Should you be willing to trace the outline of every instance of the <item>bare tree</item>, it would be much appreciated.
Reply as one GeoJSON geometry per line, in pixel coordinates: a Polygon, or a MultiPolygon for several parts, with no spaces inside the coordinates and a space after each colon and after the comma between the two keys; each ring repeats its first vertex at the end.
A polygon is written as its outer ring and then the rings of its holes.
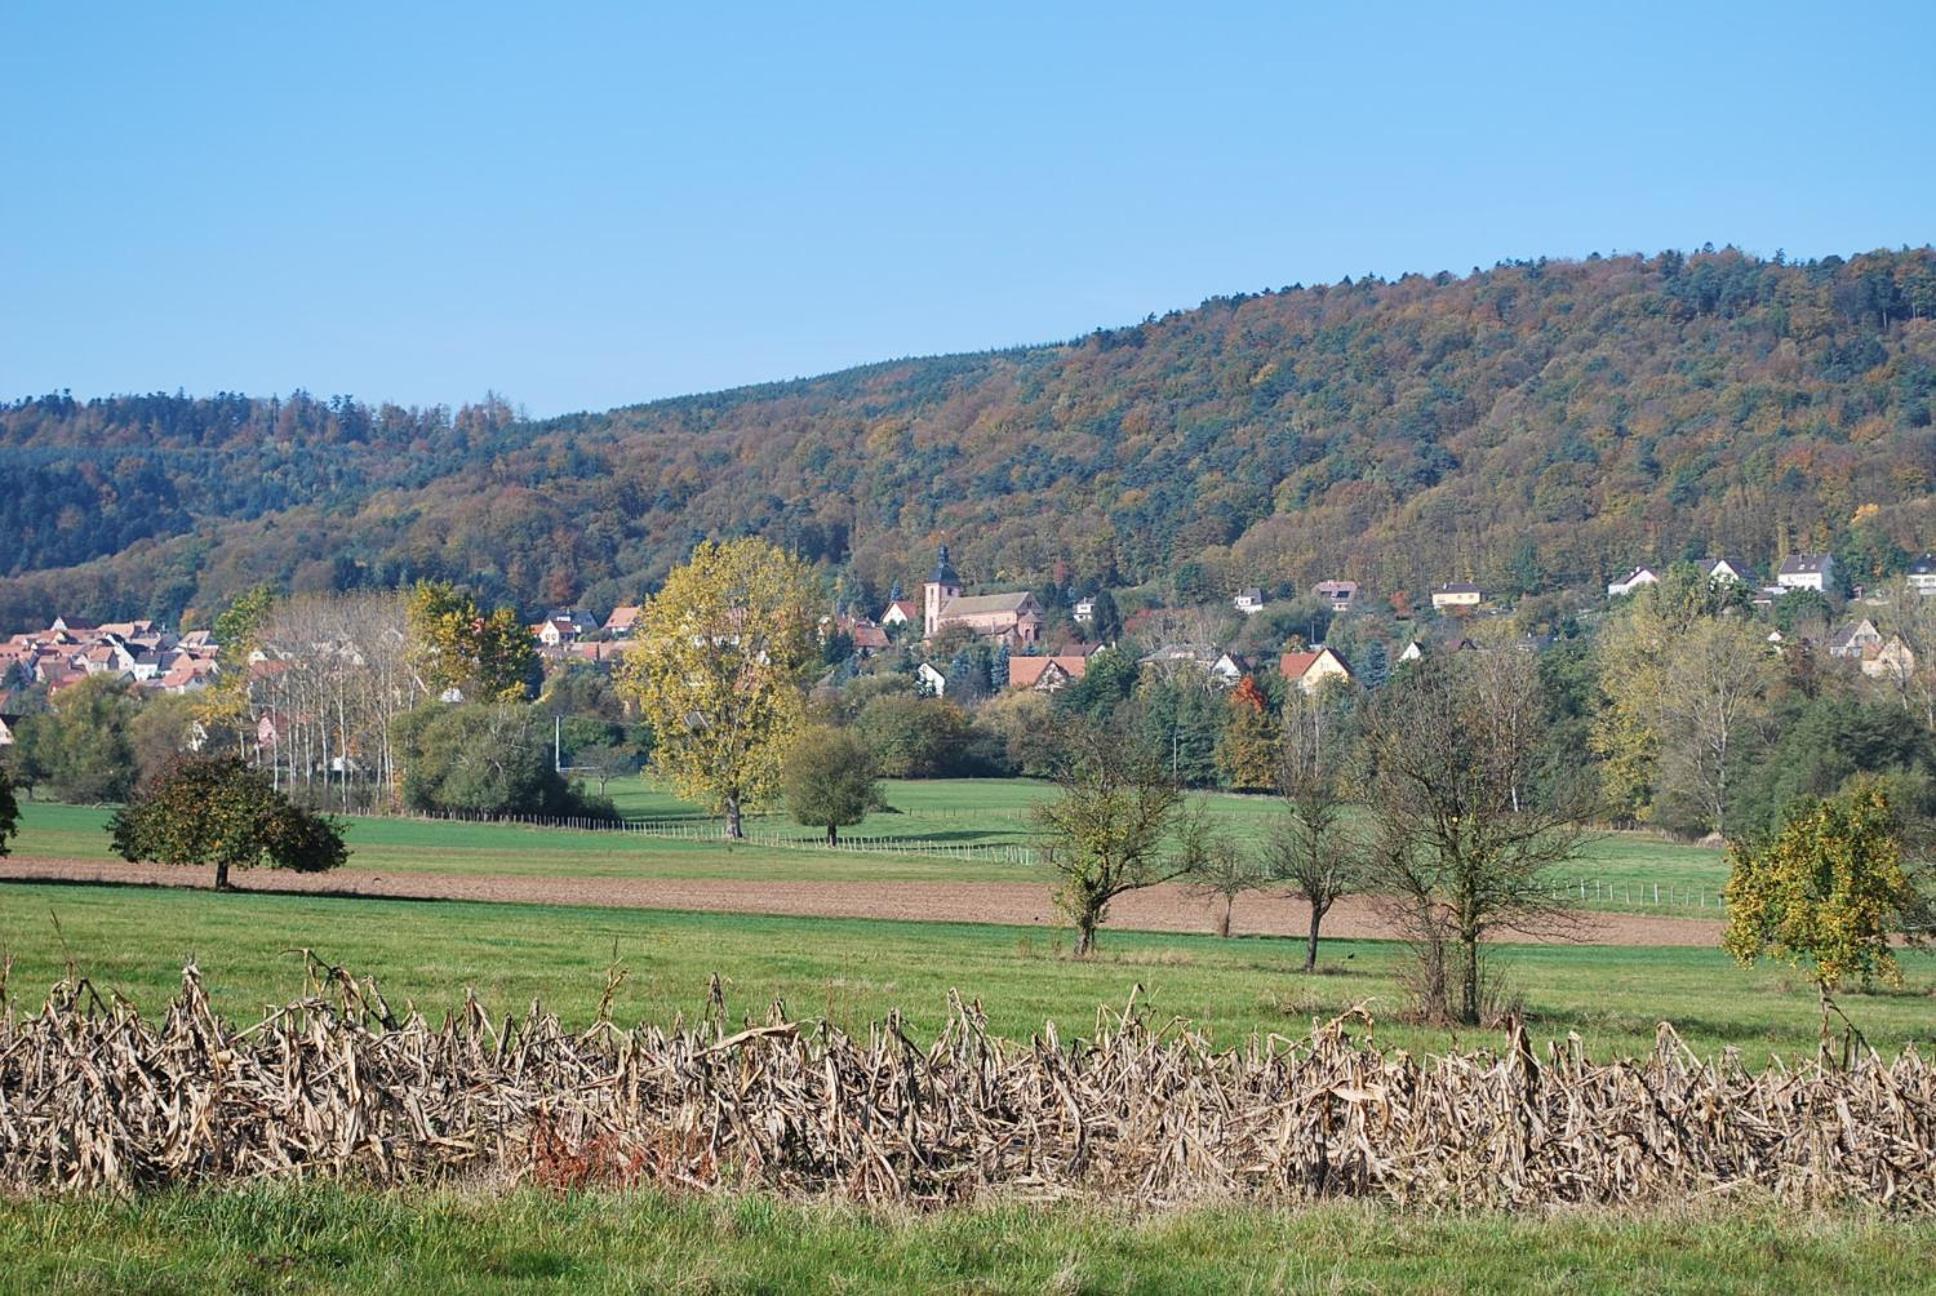
{"type": "Polygon", "coordinates": [[[1449,654],[1408,664],[1369,708],[1365,741],[1369,780],[1366,792],[1379,829],[1371,863],[1375,886],[1410,932],[1420,959],[1420,990],[1426,1012],[1476,1025],[1482,1017],[1481,942],[1500,929],[1535,935],[1564,932],[1573,922],[1547,878],[1548,870],[1577,856],[1583,837],[1584,806],[1548,803],[1527,794],[1536,753],[1530,727],[1501,722],[1506,689],[1538,690],[1530,657],[1521,669],[1483,669],[1473,660],[1481,654],[1449,654]],[[1457,1010],[1450,1008],[1456,980],[1457,1010]]]}
{"type": "Polygon", "coordinates": [[[1271,879],[1285,884],[1308,905],[1309,915],[1304,971],[1315,970],[1323,921],[1338,899],[1364,890],[1367,882],[1367,850],[1349,824],[1340,780],[1345,754],[1343,689],[1327,687],[1310,696],[1296,691],[1285,703],[1281,788],[1285,805],[1268,845],[1267,870],[1271,879]]]}
{"type": "Polygon", "coordinates": [[[1750,625],[1735,618],[1701,618],[1667,647],[1667,667],[1659,700],[1662,742],[1661,777],[1663,799],[1682,798],[1696,806],[1698,819],[1712,832],[1725,836],[1731,825],[1729,814],[1733,791],[1730,781],[1742,739],[1766,713],[1766,697],[1775,677],[1774,660],[1763,637],[1750,625]]]}
{"type": "Polygon", "coordinates": [[[1177,853],[1193,894],[1222,902],[1217,914],[1217,935],[1227,939],[1231,934],[1235,900],[1240,896],[1263,887],[1271,879],[1262,863],[1243,849],[1218,824],[1208,805],[1200,800],[1179,815],[1175,832],[1178,848],[1177,853]]]}
{"type": "Polygon", "coordinates": [[[1032,816],[1048,840],[1048,857],[1059,876],[1054,901],[1076,928],[1076,955],[1083,958],[1093,951],[1098,927],[1106,920],[1109,904],[1119,895],[1173,879],[1187,870],[1187,859],[1165,851],[1182,799],[1181,789],[1167,776],[1162,763],[1137,740],[1131,725],[1120,721],[1110,724],[1073,721],[1060,734],[1057,778],[1060,795],[1035,807],[1032,816]]]}

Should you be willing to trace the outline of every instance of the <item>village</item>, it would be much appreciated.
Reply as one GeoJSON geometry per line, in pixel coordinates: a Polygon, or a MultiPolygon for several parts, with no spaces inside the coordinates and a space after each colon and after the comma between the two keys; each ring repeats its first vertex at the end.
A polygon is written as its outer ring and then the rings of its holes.
{"type": "MultiPolygon", "coordinates": [[[[1421,613],[1404,594],[1376,598],[1354,579],[1319,580],[1301,595],[1287,585],[1236,589],[1225,604],[1203,607],[1140,606],[1124,615],[1110,591],[1074,594],[1052,609],[1031,590],[969,593],[944,543],[917,599],[901,598],[898,585],[876,615],[838,606],[821,617],[820,628],[831,683],[865,674],[908,674],[920,695],[967,704],[1004,691],[1054,695],[1082,681],[1101,652],[1133,652],[1138,672],[1169,677],[1188,671],[1213,688],[1236,689],[1247,677],[1311,693],[1330,683],[1381,686],[1392,668],[1425,655],[1503,645],[1534,654],[1554,646],[1555,636],[1518,627],[1510,605],[1493,600],[1479,584],[1454,579],[1433,587],[1421,613]]],[[[305,657],[338,656],[354,670],[367,664],[369,654],[348,641],[272,641],[253,646],[244,664],[229,663],[211,629],[173,631],[149,619],[98,623],[58,616],[45,628],[12,632],[0,645],[0,746],[10,745],[19,717],[87,679],[111,679],[145,695],[195,695],[237,668],[247,673],[254,751],[269,755],[305,723],[276,691],[277,679],[305,657]]],[[[1851,668],[1870,680],[1905,688],[1918,669],[1918,651],[1899,630],[1880,628],[1893,599],[1887,590],[1846,589],[1830,554],[1794,554],[1779,561],[1769,582],[1738,557],[1703,558],[1687,564],[1717,590],[1726,591],[1742,615],[1763,621],[1770,653],[1800,653],[1851,668]]],[[[583,609],[556,609],[527,627],[546,677],[580,668],[608,674],[633,645],[643,605],[617,605],[602,617],[583,609]]],[[[1671,564],[1642,564],[1605,586],[1606,607],[1580,609],[1582,634],[1595,617],[1661,581],[1671,564]]],[[[1903,595],[1936,596],[1936,557],[1926,553],[1908,564],[1898,583],[1903,595]]],[[[465,701],[460,688],[441,692],[445,702],[465,701]]]]}

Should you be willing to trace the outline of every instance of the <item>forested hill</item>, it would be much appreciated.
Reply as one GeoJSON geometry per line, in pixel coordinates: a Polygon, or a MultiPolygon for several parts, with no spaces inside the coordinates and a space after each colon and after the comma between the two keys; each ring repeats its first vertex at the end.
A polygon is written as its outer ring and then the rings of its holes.
{"type": "Polygon", "coordinates": [[[639,595],[702,535],[759,530],[843,571],[850,590],[877,600],[896,579],[911,585],[944,538],[969,582],[1158,584],[1184,599],[1346,575],[1388,592],[1470,577],[1508,594],[1596,585],[1637,561],[1730,552],[1762,566],[1791,550],[1832,547],[1861,575],[1935,543],[1936,256],[1926,249],[1789,265],[1723,252],[1508,264],[1464,277],[1415,275],[1240,295],[1057,346],[886,363],[817,378],[527,424],[494,401],[453,415],[333,402],[148,397],[94,402],[27,400],[0,413],[0,626],[46,616],[204,611],[258,581],[308,589],[448,574],[531,609],[567,602],[601,608],[639,595]]]}

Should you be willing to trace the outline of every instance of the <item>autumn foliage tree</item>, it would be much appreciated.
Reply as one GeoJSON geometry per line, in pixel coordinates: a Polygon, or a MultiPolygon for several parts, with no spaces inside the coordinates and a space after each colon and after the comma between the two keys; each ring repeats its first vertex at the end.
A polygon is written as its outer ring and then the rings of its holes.
{"type": "Polygon", "coordinates": [[[1879,783],[1862,779],[1843,794],[1797,806],[1773,839],[1761,844],[1736,843],[1730,850],[1730,877],[1724,892],[1729,917],[1722,946],[1745,966],[1767,955],[1807,970],[1818,991],[1823,1046],[1826,1051],[1834,991],[1845,981],[1899,985],[1902,978],[1891,940],[1900,933],[1916,940],[1926,935],[1928,904],[1905,865],[1902,822],[1879,783]]]}
{"type": "Polygon", "coordinates": [[[1253,678],[1246,675],[1229,695],[1226,721],[1217,748],[1218,765],[1231,787],[1246,790],[1272,787],[1276,782],[1280,754],[1279,735],[1262,691],[1253,678]]]}
{"type": "Polygon", "coordinates": [[[447,582],[418,582],[405,600],[412,663],[431,697],[455,688],[469,701],[519,702],[532,697],[540,671],[531,634],[513,608],[502,607],[486,614],[472,596],[447,582]]]}
{"type": "Polygon", "coordinates": [[[728,837],[741,838],[743,810],[777,793],[784,759],[804,721],[803,673],[818,660],[816,629],[820,585],[808,565],[759,538],[701,543],[645,606],[620,670],[620,691],[637,704],[657,739],[652,763],[684,796],[716,806],[725,816],[728,837]]]}
{"type": "Polygon", "coordinates": [[[273,787],[267,776],[228,756],[186,756],[141,790],[111,818],[108,827],[115,851],[129,862],[144,860],[171,865],[215,867],[215,889],[230,890],[230,871],[264,865],[301,872],[322,872],[342,865],[348,854],[340,830],[333,821],[295,805],[273,787]]]}

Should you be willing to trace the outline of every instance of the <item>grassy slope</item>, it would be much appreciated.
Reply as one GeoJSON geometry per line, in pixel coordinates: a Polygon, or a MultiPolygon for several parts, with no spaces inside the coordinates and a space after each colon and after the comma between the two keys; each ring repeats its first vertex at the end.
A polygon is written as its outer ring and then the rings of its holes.
{"type": "MultiPolygon", "coordinates": [[[[1139,983],[1156,1011],[1197,1020],[1226,1042],[1258,1030],[1295,1034],[1359,1001],[1371,1000],[1380,1040],[1415,1048],[1443,1048],[1453,1037],[1389,1021],[1403,1003],[1403,947],[1387,942],[1328,942],[1323,975],[1299,975],[1294,941],[1108,932],[1099,958],[1079,964],[1063,957],[1061,935],[1052,929],[768,917],[536,906],[211,893],[166,889],[6,883],[0,887],[0,945],[14,957],[14,1002],[31,1005],[72,959],[81,972],[153,1012],[171,997],[182,961],[196,958],[222,1010],[241,1019],[301,991],[301,961],[288,951],[309,946],[331,961],[378,977],[395,1004],[412,999],[432,1015],[456,1004],[468,984],[496,1011],[520,1011],[535,997],[580,1023],[590,1015],[614,955],[631,971],[614,1007],[621,1022],[701,1012],[709,974],[722,974],[734,1013],[760,1015],[776,995],[796,1014],[860,1027],[899,1006],[921,1035],[939,1028],[950,987],[981,998],[998,1031],[1023,1038],[1053,1017],[1066,1034],[1090,1029],[1098,1004],[1121,1004],[1139,983]]],[[[1778,969],[1737,970],[1718,950],[1516,947],[1501,951],[1510,986],[1522,993],[1540,1038],[1578,1031],[1597,1055],[1645,1050],[1661,1018],[1675,1020],[1690,1043],[1705,1053],[1736,1044],[1750,1061],[1813,1050],[1815,1023],[1812,995],[1778,969]]],[[[1848,999],[1848,1009],[1881,1048],[1936,1041],[1936,956],[1910,955],[1907,990],[1848,999]]]]}
{"type": "MultiPolygon", "coordinates": [[[[964,861],[889,854],[816,853],[633,836],[617,839],[607,835],[492,825],[354,818],[348,826],[354,865],[391,871],[569,875],[594,877],[769,878],[782,869],[789,876],[834,880],[1048,880],[1046,869],[990,860],[964,861]]],[[[1024,844],[1029,840],[1028,807],[1049,794],[1047,785],[1023,780],[890,781],[887,798],[900,814],[875,814],[848,835],[877,839],[915,839],[948,843],[1024,844]]],[[[1569,885],[1582,878],[1633,893],[1636,904],[1589,899],[1587,908],[1635,908],[1651,886],[1705,891],[1711,901],[1726,876],[1720,853],[1635,834],[1614,834],[1593,841],[1585,858],[1561,874],[1569,885]]],[[[106,812],[95,808],[29,803],[13,850],[16,854],[111,860],[104,828],[106,812]]],[[[612,786],[620,809],[629,816],[705,822],[692,807],[636,779],[612,786]]],[[[1210,794],[1208,801],[1240,837],[1255,841],[1265,832],[1278,807],[1272,798],[1210,794]]],[[[816,835],[780,815],[753,820],[754,830],[809,840],[816,835]]]]}
{"type": "Polygon", "coordinates": [[[1279,1212],[1227,1206],[1133,1216],[1084,1207],[986,1206],[911,1218],[753,1198],[727,1203],[640,1194],[381,1194],[315,1186],[0,1206],[0,1292],[410,1291],[735,1292],[1220,1292],[1405,1290],[1621,1293],[1633,1291],[1752,1292],[1925,1290],[1936,1225],[1846,1217],[1807,1218],[1752,1211],[1705,1215],[1560,1214],[1544,1217],[1425,1217],[1349,1204],[1279,1212]]]}

